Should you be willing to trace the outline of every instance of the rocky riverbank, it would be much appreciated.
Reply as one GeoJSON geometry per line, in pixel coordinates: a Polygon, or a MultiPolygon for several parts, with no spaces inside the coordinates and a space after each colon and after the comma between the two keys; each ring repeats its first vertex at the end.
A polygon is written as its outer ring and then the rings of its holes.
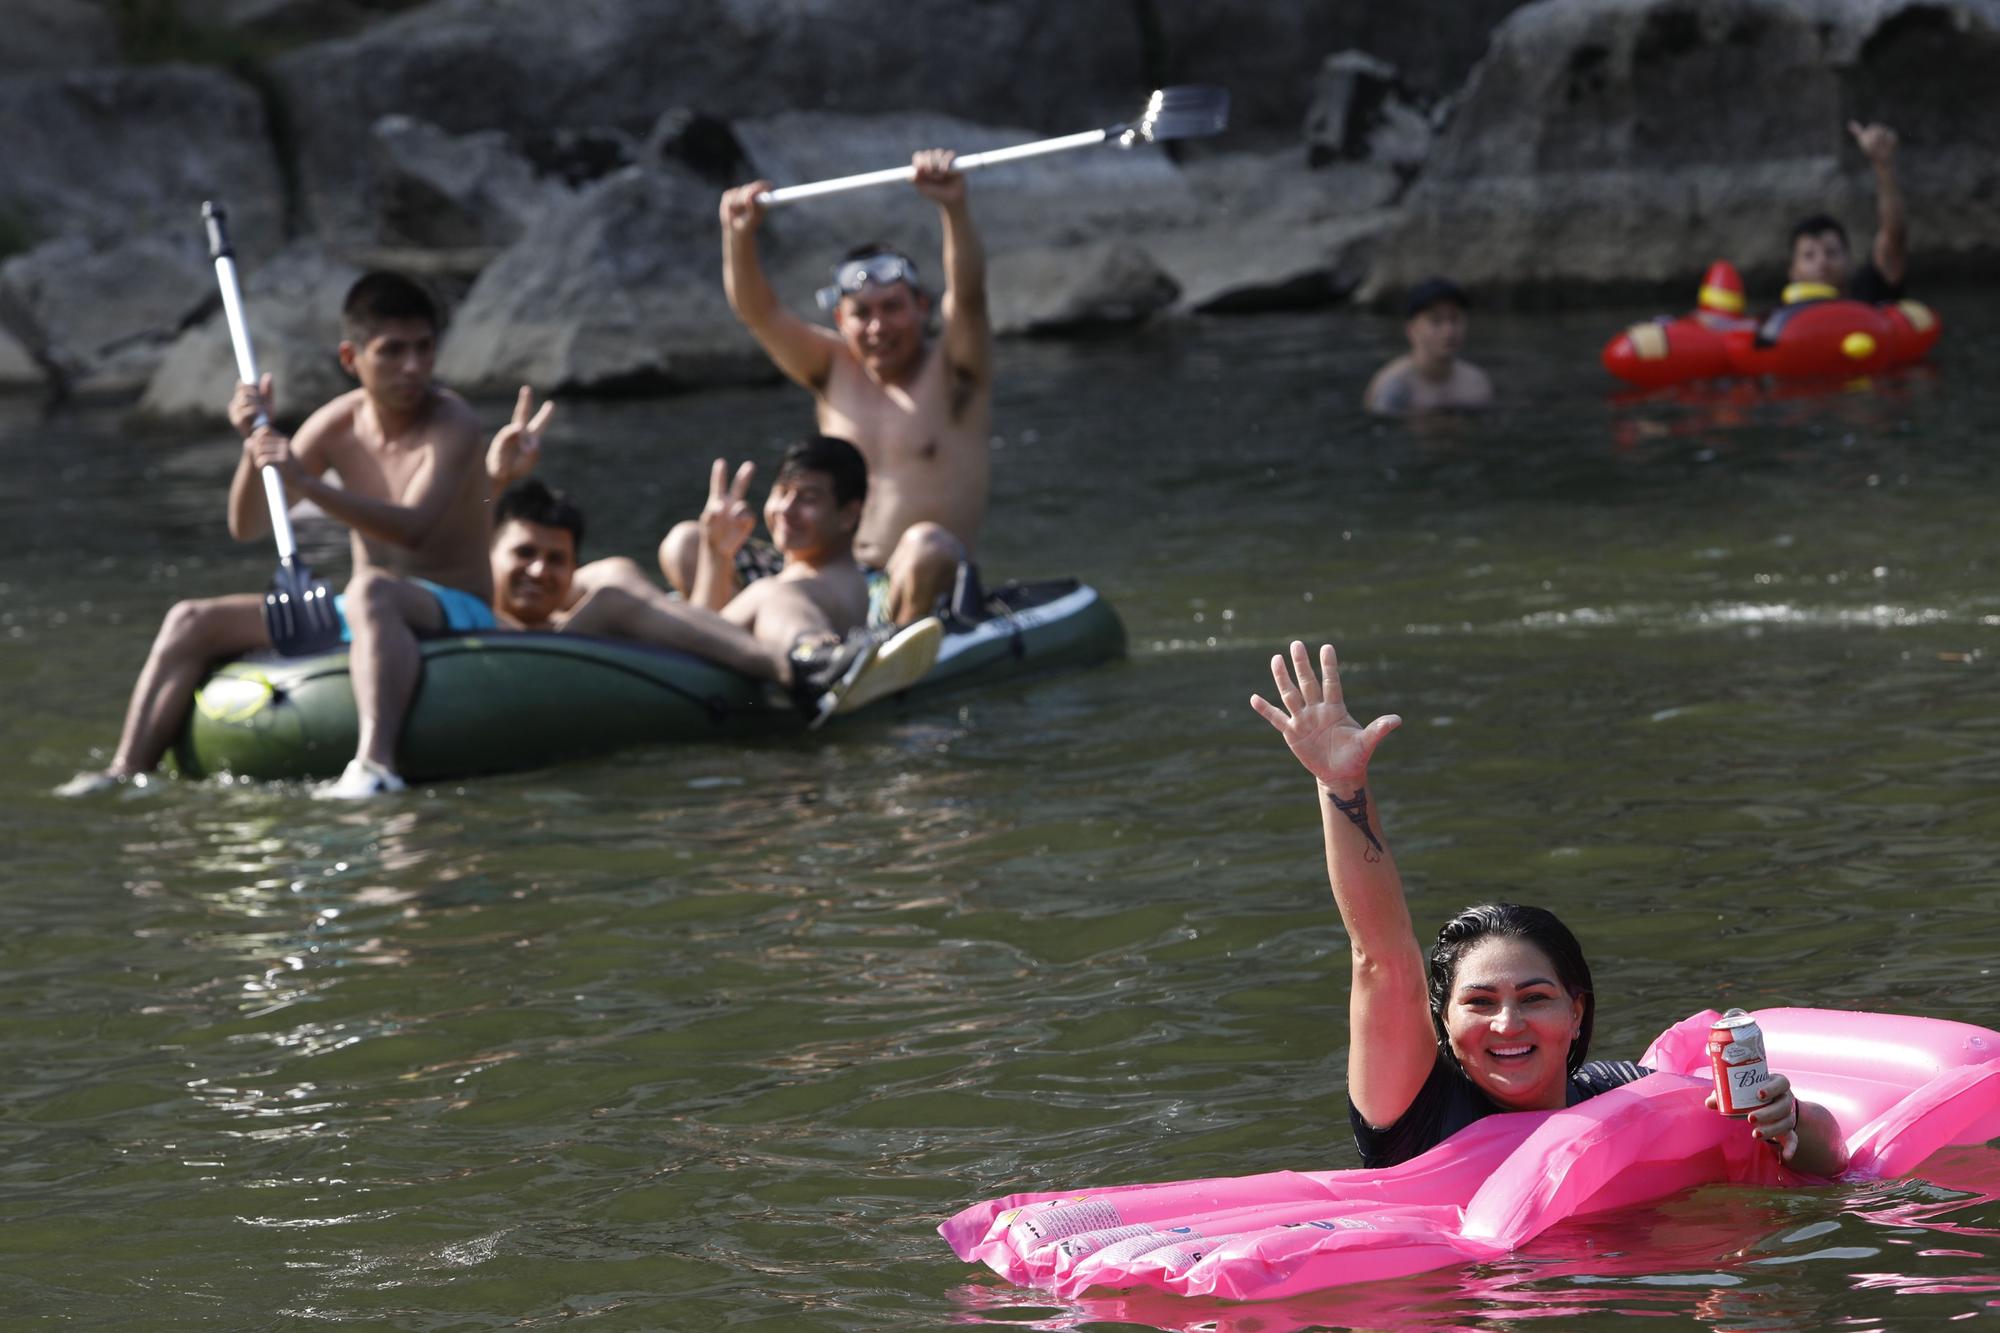
{"type": "MultiPolygon", "coordinates": [[[[931,143],[971,150],[1125,120],[1160,83],[1219,82],[1236,100],[1231,133],[1180,150],[1092,150],[994,170],[975,180],[976,212],[990,246],[995,319],[1003,335],[1058,336],[1169,316],[1385,300],[1423,273],[1448,270],[1486,300],[1571,303],[1644,289],[1671,301],[1719,254],[1766,288],[1777,278],[1788,219],[1827,207],[1864,238],[1873,227],[1869,176],[1842,129],[1849,118],[1886,120],[1902,133],[1916,284],[2000,268],[2000,110],[1986,84],[2000,60],[2000,0],[1422,0],[1396,7],[1207,6],[1193,0],[823,3],[819,0],[577,0],[558,6],[515,0],[18,0],[0,49],[0,111],[20,133],[0,175],[0,387],[136,401],[152,417],[216,416],[233,373],[197,215],[205,197],[228,202],[261,355],[294,414],[336,390],[334,306],[358,269],[387,262],[427,276],[455,308],[440,373],[473,392],[530,381],[549,391],[665,392],[769,374],[720,297],[714,212],[720,188],[758,175],[789,183],[893,164],[931,143]]],[[[830,256],[863,235],[936,254],[936,221],[922,201],[893,189],[797,206],[773,217],[766,252],[781,291],[804,310],[830,256]]]]}

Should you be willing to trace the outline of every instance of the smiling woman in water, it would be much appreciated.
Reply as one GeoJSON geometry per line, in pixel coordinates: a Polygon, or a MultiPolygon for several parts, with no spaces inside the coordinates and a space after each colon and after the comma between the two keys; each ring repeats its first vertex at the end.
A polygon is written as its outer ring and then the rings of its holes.
{"type": "MultiPolygon", "coordinates": [[[[1586,1061],[1596,1000],[1589,969],[1575,937],[1551,912],[1502,902],[1469,907],[1443,926],[1426,962],[1419,948],[1400,879],[1367,796],[1367,770],[1375,748],[1402,720],[1388,714],[1361,728],[1345,707],[1334,648],[1322,645],[1317,676],[1304,643],[1293,642],[1289,659],[1274,655],[1271,666],[1280,706],[1253,695],[1251,705],[1274,726],[1317,782],[1329,878],[1352,951],[1348,1085],[1350,1119],[1364,1166],[1385,1167],[1417,1156],[1477,1120],[1496,1112],[1561,1108],[1641,1077],[1649,1071],[1628,1061],[1586,1061]]],[[[1795,1099],[1784,1076],[1773,1075],[1747,1121],[1750,1133],[1771,1143],[1794,1169],[1828,1176],[1841,1170],[1845,1156],[1838,1127],[1824,1108],[1795,1099]]]]}

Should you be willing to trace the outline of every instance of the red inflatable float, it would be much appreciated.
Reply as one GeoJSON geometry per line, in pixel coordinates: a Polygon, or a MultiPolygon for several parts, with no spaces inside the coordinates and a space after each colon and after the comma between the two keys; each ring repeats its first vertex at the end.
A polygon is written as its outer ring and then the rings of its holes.
{"type": "Polygon", "coordinates": [[[1745,317],[1742,284],[1732,265],[1717,260],[1704,279],[1697,310],[1686,317],[1635,324],[1614,337],[1602,351],[1605,369],[1630,384],[1648,389],[1725,376],[1846,377],[1869,374],[1917,362],[1927,354],[1942,330],[1933,310],[1911,299],[1875,305],[1840,297],[1833,287],[1798,282],[1786,287],[1783,305],[1760,322],[1745,317]]]}

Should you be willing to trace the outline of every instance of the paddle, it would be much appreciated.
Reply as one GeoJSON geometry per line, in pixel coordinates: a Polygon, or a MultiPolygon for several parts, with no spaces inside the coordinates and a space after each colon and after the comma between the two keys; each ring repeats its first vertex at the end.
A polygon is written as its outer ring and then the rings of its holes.
{"type": "MultiPolygon", "coordinates": [[[[1217,134],[1227,126],[1229,91],[1215,86],[1188,85],[1155,90],[1136,120],[1085,132],[956,157],[951,165],[957,170],[969,170],[1107,143],[1124,150],[1136,145],[1217,134]]],[[[757,203],[767,207],[815,197],[913,180],[914,167],[906,166],[770,190],[757,195],[757,203]]]]}
{"type": "MultiPolygon", "coordinates": [[[[330,651],[341,643],[341,625],[326,587],[298,557],[282,479],[274,466],[264,465],[261,474],[280,560],[264,599],[264,619],[274,647],[284,656],[303,656],[330,651]]],[[[202,211],[240,379],[253,387],[260,383],[254,352],[244,318],[232,247],[226,233],[226,211],[214,202],[204,202],[202,211]]],[[[255,422],[259,428],[270,424],[261,407],[255,422]]]]}

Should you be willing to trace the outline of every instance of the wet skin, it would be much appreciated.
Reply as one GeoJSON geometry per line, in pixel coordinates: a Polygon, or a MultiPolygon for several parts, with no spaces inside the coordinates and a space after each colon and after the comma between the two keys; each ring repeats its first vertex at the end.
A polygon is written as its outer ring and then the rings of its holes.
{"type": "Polygon", "coordinates": [[[783,473],[774,483],[764,506],[764,520],[775,544],[781,551],[816,563],[835,550],[845,548],[859,524],[860,504],[842,505],[836,501],[831,479],[821,472],[799,471],[783,473]]]}
{"type": "Polygon", "coordinates": [[[1544,951],[1523,939],[1493,936],[1477,943],[1460,958],[1444,1015],[1446,1031],[1453,1050],[1466,1074],[1495,1103],[1510,1110],[1560,1108],[1566,1103],[1568,1053],[1582,1021],[1583,996],[1570,996],[1556,980],[1556,969],[1544,951]]]}
{"type": "Polygon", "coordinates": [[[842,296],[837,312],[838,331],[863,368],[880,383],[893,384],[910,379],[921,365],[926,349],[925,337],[929,303],[906,283],[898,282],[883,286],[867,285],[857,292],[842,296]]]}
{"type": "Polygon", "coordinates": [[[544,627],[564,607],[569,595],[576,567],[575,536],[567,528],[551,527],[516,518],[508,520],[495,534],[490,553],[496,612],[526,628],[544,627]]]}
{"type": "Polygon", "coordinates": [[[1794,242],[1788,273],[1788,281],[1821,283],[1840,289],[1846,283],[1851,265],[1851,260],[1845,243],[1836,232],[1823,232],[1798,237],[1794,242]]]}

